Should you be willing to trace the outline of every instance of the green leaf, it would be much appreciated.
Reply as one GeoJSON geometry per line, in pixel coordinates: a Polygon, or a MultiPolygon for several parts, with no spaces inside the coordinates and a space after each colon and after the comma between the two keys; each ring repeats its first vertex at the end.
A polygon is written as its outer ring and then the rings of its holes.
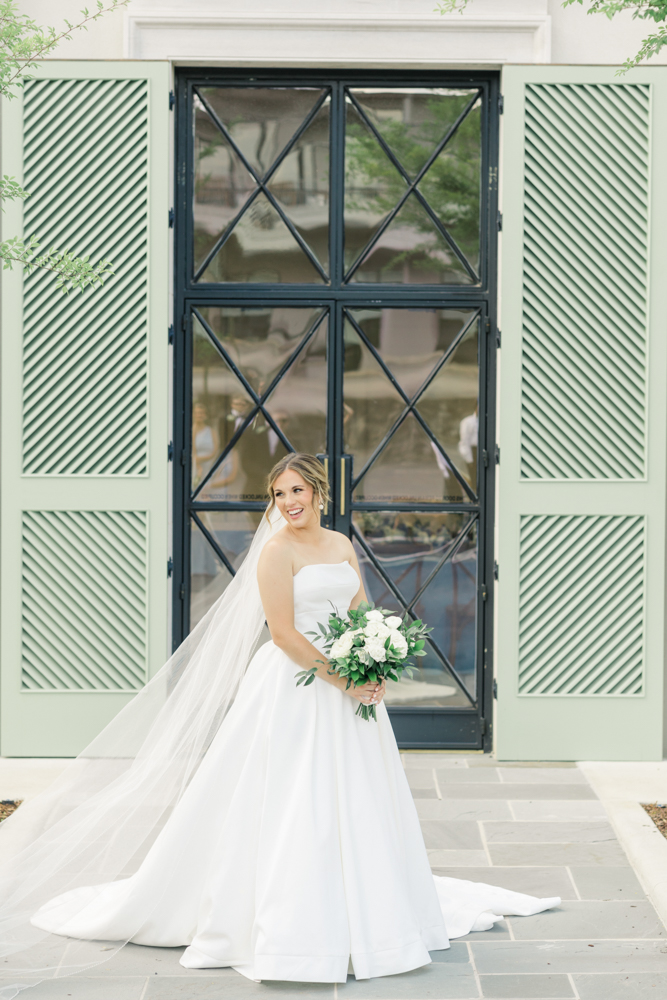
{"type": "MultiPolygon", "coordinates": [[[[5,200],[24,199],[30,196],[28,192],[19,185],[16,179],[5,174],[0,180],[0,198],[5,200]]],[[[0,41],[2,32],[0,27],[0,41]]]]}
{"type": "Polygon", "coordinates": [[[298,678],[296,687],[304,683],[307,685],[313,681],[317,673],[317,667],[313,667],[306,670],[302,670],[295,674],[295,678],[298,678]]]}

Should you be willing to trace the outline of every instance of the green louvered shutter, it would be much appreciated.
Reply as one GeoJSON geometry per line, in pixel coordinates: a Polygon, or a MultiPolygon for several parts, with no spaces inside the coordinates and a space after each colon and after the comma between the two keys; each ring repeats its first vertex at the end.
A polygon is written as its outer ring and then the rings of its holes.
{"type": "Polygon", "coordinates": [[[667,157],[667,68],[638,70],[619,78],[608,68],[510,67],[504,71],[505,114],[503,126],[501,326],[502,330],[498,418],[500,451],[498,544],[497,745],[501,759],[658,759],[662,756],[665,599],[666,333],[662,300],[667,269],[667,189],[661,179],[667,157]]]}
{"type": "Polygon", "coordinates": [[[31,198],[4,214],[3,234],[36,233],[44,245],[113,260],[114,275],[100,288],[64,296],[49,273],[4,272],[2,318],[2,445],[1,746],[3,755],[66,756],[77,753],[163,662],[167,651],[168,349],[169,70],[166,63],[47,63],[26,86],[21,98],[3,107],[3,172],[20,177],[31,198]]]}

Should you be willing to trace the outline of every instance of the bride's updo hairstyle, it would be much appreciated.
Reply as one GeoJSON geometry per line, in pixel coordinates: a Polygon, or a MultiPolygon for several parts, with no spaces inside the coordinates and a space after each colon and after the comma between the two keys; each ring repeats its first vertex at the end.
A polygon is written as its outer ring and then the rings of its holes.
{"type": "Polygon", "coordinates": [[[269,474],[267,481],[267,491],[269,498],[269,504],[266,511],[267,520],[275,506],[274,483],[284,472],[291,469],[298,473],[313,490],[313,502],[316,507],[320,504],[326,505],[330,499],[329,483],[323,464],[316,456],[305,453],[289,453],[274,466],[269,474]]]}

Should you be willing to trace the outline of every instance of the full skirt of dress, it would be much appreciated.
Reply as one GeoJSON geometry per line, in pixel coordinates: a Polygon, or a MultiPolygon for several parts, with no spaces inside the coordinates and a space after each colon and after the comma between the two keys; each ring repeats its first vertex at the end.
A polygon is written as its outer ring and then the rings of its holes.
{"type": "Polygon", "coordinates": [[[307,687],[295,687],[295,664],[270,641],[256,652],[232,707],[183,796],[134,876],[100,886],[75,889],[49,902],[32,918],[35,926],[62,935],[85,939],[124,940],[150,946],[187,946],[180,963],[189,969],[231,966],[251,979],[344,983],[350,968],[358,980],[404,972],[429,963],[429,951],[449,948],[449,938],[489,928],[504,914],[528,915],[558,904],[559,898],[539,899],[492,886],[432,876],[416,811],[386,709],[380,704],[377,723],[355,716],[356,702],[333,686],[319,680],[307,687]]]}

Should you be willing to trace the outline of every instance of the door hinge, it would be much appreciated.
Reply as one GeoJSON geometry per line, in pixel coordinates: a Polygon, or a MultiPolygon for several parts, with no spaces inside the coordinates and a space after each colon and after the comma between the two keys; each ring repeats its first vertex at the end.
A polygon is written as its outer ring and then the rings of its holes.
{"type": "Polygon", "coordinates": [[[173,441],[170,441],[168,445],[168,461],[171,462],[173,461],[174,452],[174,448],[173,441]]]}
{"type": "Polygon", "coordinates": [[[483,601],[486,601],[488,596],[488,592],[486,584],[482,584],[480,588],[481,596],[483,601]]]}
{"type": "Polygon", "coordinates": [[[486,734],[487,730],[487,723],[486,719],[482,718],[480,720],[480,733],[483,737],[486,734]]]}
{"type": "Polygon", "coordinates": [[[493,681],[493,697],[496,701],[497,699],[497,694],[498,690],[497,681],[495,678],[493,681]]]}
{"type": "Polygon", "coordinates": [[[167,574],[169,578],[173,575],[174,563],[173,565],[173,560],[171,557],[168,559],[167,568],[167,574]]]}
{"type": "Polygon", "coordinates": [[[181,584],[179,591],[179,596],[181,601],[183,601],[185,597],[185,585],[181,584]]]}
{"type": "Polygon", "coordinates": [[[483,464],[485,468],[488,468],[489,462],[489,457],[487,449],[483,449],[482,452],[482,456],[483,464]]]}
{"type": "Polygon", "coordinates": [[[494,580],[498,581],[499,579],[499,567],[498,563],[494,560],[493,570],[493,574],[494,580]]]}
{"type": "Polygon", "coordinates": [[[185,467],[187,463],[187,454],[186,450],[182,450],[181,453],[180,460],[181,466],[185,467]]]}
{"type": "Polygon", "coordinates": [[[503,227],[503,215],[501,211],[497,211],[497,231],[501,231],[503,227]]]}
{"type": "Polygon", "coordinates": [[[171,346],[174,342],[174,328],[173,324],[169,326],[168,331],[168,342],[171,346]]]}
{"type": "Polygon", "coordinates": [[[170,208],[169,211],[168,216],[169,228],[173,228],[174,226],[175,217],[175,213],[173,208],[170,208]]]}
{"type": "Polygon", "coordinates": [[[487,318],[485,322],[485,328],[487,335],[490,334],[491,330],[491,319],[487,318]]]}
{"type": "Polygon", "coordinates": [[[173,110],[174,107],[176,102],[174,91],[170,91],[169,94],[169,110],[173,110]]]}
{"type": "Polygon", "coordinates": [[[183,314],[181,320],[181,327],[183,333],[187,332],[187,314],[183,314]]]}
{"type": "Polygon", "coordinates": [[[500,449],[498,445],[496,444],[494,448],[494,456],[495,464],[498,465],[500,464],[500,449]]]}
{"type": "Polygon", "coordinates": [[[504,112],[504,95],[500,94],[498,96],[498,112],[501,116],[504,112]]]}
{"type": "Polygon", "coordinates": [[[501,330],[498,328],[496,328],[496,346],[499,350],[501,347],[501,330]]]}

